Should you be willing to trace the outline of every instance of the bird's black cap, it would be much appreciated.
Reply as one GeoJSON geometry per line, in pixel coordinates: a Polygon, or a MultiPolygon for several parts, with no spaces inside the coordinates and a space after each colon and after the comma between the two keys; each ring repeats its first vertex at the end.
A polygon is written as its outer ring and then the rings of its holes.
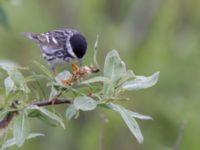
{"type": "Polygon", "coordinates": [[[78,58],[82,58],[85,54],[87,49],[87,42],[84,36],[79,33],[75,34],[70,38],[70,43],[73,50],[73,51],[78,58]]]}

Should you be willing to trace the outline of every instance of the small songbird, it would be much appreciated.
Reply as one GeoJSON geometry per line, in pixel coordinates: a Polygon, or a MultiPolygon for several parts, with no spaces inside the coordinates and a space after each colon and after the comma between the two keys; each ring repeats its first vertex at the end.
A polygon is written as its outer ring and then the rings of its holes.
{"type": "Polygon", "coordinates": [[[71,62],[74,60],[78,60],[81,65],[81,63],[82,59],[86,52],[87,48],[87,42],[85,37],[79,32],[73,29],[61,29],[59,30],[54,30],[52,31],[39,34],[38,33],[28,32],[23,33],[24,36],[28,38],[37,43],[38,46],[40,47],[41,51],[43,57],[51,67],[51,68],[54,72],[57,64],[62,64],[66,62],[71,62]]]}

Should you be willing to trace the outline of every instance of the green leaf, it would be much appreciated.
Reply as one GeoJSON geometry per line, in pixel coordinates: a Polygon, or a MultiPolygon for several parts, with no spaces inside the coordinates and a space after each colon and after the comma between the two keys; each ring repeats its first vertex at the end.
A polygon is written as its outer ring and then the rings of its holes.
{"type": "Polygon", "coordinates": [[[49,79],[44,75],[40,74],[36,74],[33,72],[32,74],[34,75],[31,75],[25,78],[25,81],[28,82],[34,82],[38,80],[49,79]]]}
{"type": "Polygon", "coordinates": [[[103,89],[103,95],[106,97],[112,97],[114,93],[114,88],[116,85],[116,83],[126,75],[126,68],[125,63],[121,60],[119,55],[117,51],[115,50],[113,50],[109,52],[106,57],[104,67],[104,76],[112,80],[113,84],[113,85],[105,83],[104,82],[103,89]]]}
{"type": "Polygon", "coordinates": [[[95,109],[97,105],[96,101],[91,98],[92,97],[84,96],[78,96],[80,97],[76,97],[74,101],[74,105],[77,110],[88,111],[94,110],[95,109]]]}
{"type": "Polygon", "coordinates": [[[50,96],[49,94],[49,99],[55,98],[55,97],[58,93],[59,92],[55,89],[56,88],[52,86],[51,89],[50,96]]]}
{"type": "Polygon", "coordinates": [[[19,115],[15,118],[13,126],[13,133],[16,143],[17,146],[20,147],[23,145],[25,141],[28,136],[30,129],[30,124],[27,116],[24,113],[19,115]]]}
{"type": "Polygon", "coordinates": [[[16,69],[20,68],[20,66],[10,61],[5,60],[1,60],[0,63],[0,67],[8,73],[14,69],[16,69]]]}
{"type": "Polygon", "coordinates": [[[4,84],[6,91],[6,95],[8,96],[10,92],[13,92],[17,90],[17,88],[14,83],[12,79],[9,77],[8,77],[4,80],[4,84]]]}
{"type": "MultiPolygon", "coordinates": [[[[129,115],[130,113],[130,117],[131,115],[134,119],[135,118],[143,120],[153,120],[153,118],[149,116],[143,115],[136,112],[131,111],[124,108],[122,109],[127,112],[129,115]]],[[[108,104],[109,108],[111,108],[116,111],[118,111],[118,107],[117,109],[115,106],[119,107],[117,106],[122,107],[122,106],[116,104],[110,103],[112,104],[108,104]]]]}
{"type": "Polygon", "coordinates": [[[126,109],[127,113],[129,113],[132,117],[143,120],[153,120],[153,118],[152,117],[140,114],[126,109]]]}
{"type": "MultiPolygon", "coordinates": [[[[16,145],[16,141],[15,138],[13,138],[8,140],[1,146],[0,150],[4,150],[12,146],[16,145]]],[[[26,139],[28,140],[29,139],[35,138],[40,136],[44,136],[44,134],[38,133],[31,133],[31,135],[30,133],[26,139]]]]}
{"type": "Polygon", "coordinates": [[[18,86],[20,89],[21,90],[27,93],[31,92],[30,91],[30,90],[27,85],[26,81],[24,77],[20,71],[16,69],[14,69],[10,71],[9,70],[8,74],[11,79],[12,79],[16,86],[18,86]]]}
{"type": "Polygon", "coordinates": [[[26,81],[24,77],[20,71],[17,69],[21,69],[23,68],[14,63],[9,61],[0,61],[0,67],[4,70],[6,71],[9,76],[10,79],[6,79],[8,80],[5,82],[10,83],[13,81],[14,83],[17,87],[17,89],[18,87],[20,91],[21,90],[27,93],[31,92],[30,91],[26,83],[26,81]],[[12,80],[12,81],[10,80],[11,78],[12,80]]]}
{"type": "Polygon", "coordinates": [[[58,126],[58,122],[57,122],[51,118],[47,117],[44,115],[40,113],[40,114],[37,118],[39,119],[48,125],[53,127],[57,127],[58,126]]]}
{"type": "Polygon", "coordinates": [[[54,76],[52,72],[43,65],[35,61],[34,62],[46,75],[52,80],[54,80],[54,76]]]}
{"type": "Polygon", "coordinates": [[[125,64],[121,59],[117,51],[115,50],[113,50],[109,52],[106,57],[104,67],[104,76],[109,78],[110,79],[115,82],[122,78],[126,73],[126,68],[125,64]]]}
{"type": "Polygon", "coordinates": [[[74,117],[76,116],[79,111],[76,109],[74,105],[70,105],[66,110],[66,113],[65,114],[67,119],[70,120],[74,117]]]}
{"type": "Polygon", "coordinates": [[[102,76],[97,76],[95,77],[94,77],[85,81],[82,82],[82,84],[88,84],[98,82],[105,82],[109,84],[113,84],[112,83],[110,80],[110,79],[107,78],[102,76]]]}
{"type": "Polygon", "coordinates": [[[125,82],[122,86],[123,89],[132,91],[133,90],[138,90],[148,88],[153,86],[157,83],[159,76],[159,72],[157,72],[152,75],[148,77],[142,76],[135,76],[135,79],[130,81],[125,82]]]}
{"type": "Polygon", "coordinates": [[[32,110],[36,110],[40,111],[40,113],[46,117],[55,121],[60,124],[61,127],[65,128],[65,126],[62,119],[57,115],[54,113],[44,108],[32,105],[33,106],[30,106],[26,109],[32,110]]]}
{"type": "Polygon", "coordinates": [[[46,136],[44,134],[40,133],[30,133],[27,138],[28,139],[37,138],[35,137],[46,136]]]}
{"type": "Polygon", "coordinates": [[[103,95],[105,99],[113,96],[114,92],[114,88],[112,84],[110,84],[104,83],[103,88],[103,95]]]}
{"type": "Polygon", "coordinates": [[[111,103],[110,102],[107,106],[111,109],[115,110],[115,111],[119,112],[122,118],[126,124],[127,126],[140,144],[143,143],[143,139],[144,140],[139,126],[135,119],[133,118],[132,113],[131,113],[128,111],[123,107],[119,105],[111,103]]]}
{"type": "Polygon", "coordinates": [[[0,120],[5,117],[5,115],[10,111],[6,110],[1,110],[0,113],[0,120]]]}
{"type": "Polygon", "coordinates": [[[28,112],[28,117],[39,117],[41,113],[40,112],[39,110],[33,109],[29,109],[28,112]]]}

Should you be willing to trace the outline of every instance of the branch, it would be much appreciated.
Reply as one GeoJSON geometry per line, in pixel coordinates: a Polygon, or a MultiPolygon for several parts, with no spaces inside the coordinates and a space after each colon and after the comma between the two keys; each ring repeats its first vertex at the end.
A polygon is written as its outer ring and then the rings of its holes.
{"type": "MultiPolygon", "coordinates": [[[[63,85],[68,86],[69,86],[74,82],[81,78],[85,75],[88,74],[100,72],[98,71],[100,70],[91,66],[85,66],[80,68],[76,65],[72,64],[72,69],[73,71],[72,76],[67,79],[62,81],[63,85]]],[[[68,104],[72,104],[72,100],[68,99],[58,99],[57,97],[59,97],[62,93],[61,91],[56,97],[56,98],[45,100],[40,101],[36,101],[29,104],[30,105],[35,105],[39,107],[43,107],[51,105],[68,104]]],[[[0,120],[0,130],[6,128],[13,119],[18,113],[18,112],[16,109],[15,111],[11,111],[6,114],[2,120],[0,120]]],[[[17,108],[18,102],[18,100],[16,100],[11,103],[10,108],[17,108]]]]}
{"type": "MultiPolygon", "coordinates": [[[[67,104],[71,104],[72,102],[72,100],[66,99],[62,100],[57,98],[53,98],[55,99],[47,100],[39,101],[31,103],[30,105],[35,105],[41,107],[43,107],[51,105],[67,104]]],[[[16,111],[12,111],[8,112],[2,120],[0,120],[0,130],[6,128],[17,114],[18,114],[18,111],[14,110],[16,111]]],[[[18,102],[16,99],[11,105],[10,107],[12,108],[16,108],[16,106],[18,102]]]]}
{"type": "Polygon", "coordinates": [[[8,112],[6,116],[0,121],[0,129],[6,128],[15,116],[16,115],[19,113],[16,111],[11,111],[13,112],[8,112]]]}
{"type": "Polygon", "coordinates": [[[34,102],[30,105],[35,105],[41,107],[52,105],[66,104],[70,104],[73,102],[71,100],[67,99],[63,100],[55,98],[51,100],[46,100],[34,102]]]}
{"type": "MultiPolygon", "coordinates": [[[[16,111],[9,111],[0,122],[0,129],[6,128],[15,116],[16,115],[18,114],[18,111],[14,110],[16,111]]],[[[10,106],[10,108],[14,108],[15,110],[16,106],[16,105],[18,101],[17,102],[16,100],[12,102],[10,106]]],[[[1,111],[3,111],[2,109],[1,111]]]]}

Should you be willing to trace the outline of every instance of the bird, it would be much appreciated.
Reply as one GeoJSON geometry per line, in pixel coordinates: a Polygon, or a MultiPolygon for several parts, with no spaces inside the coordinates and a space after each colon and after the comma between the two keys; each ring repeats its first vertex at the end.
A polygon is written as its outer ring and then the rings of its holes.
{"type": "Polygon", "coordinates": [[[78,61],[81,66],[82,62],[82,59],[86,53],[87,49],[87,41],[84,35],[78,31],[74,29],[64,28],[66,29],[57,29],[55,30],[42,33],[26,32],[21,33],[26,37],[34,42],[38,45],[41,50],[42,56],[47,62],[50,66],[53,72],[55,73],[56,66],[59,64],[68,63],[75,62],[73,61],[78,61]]]}

